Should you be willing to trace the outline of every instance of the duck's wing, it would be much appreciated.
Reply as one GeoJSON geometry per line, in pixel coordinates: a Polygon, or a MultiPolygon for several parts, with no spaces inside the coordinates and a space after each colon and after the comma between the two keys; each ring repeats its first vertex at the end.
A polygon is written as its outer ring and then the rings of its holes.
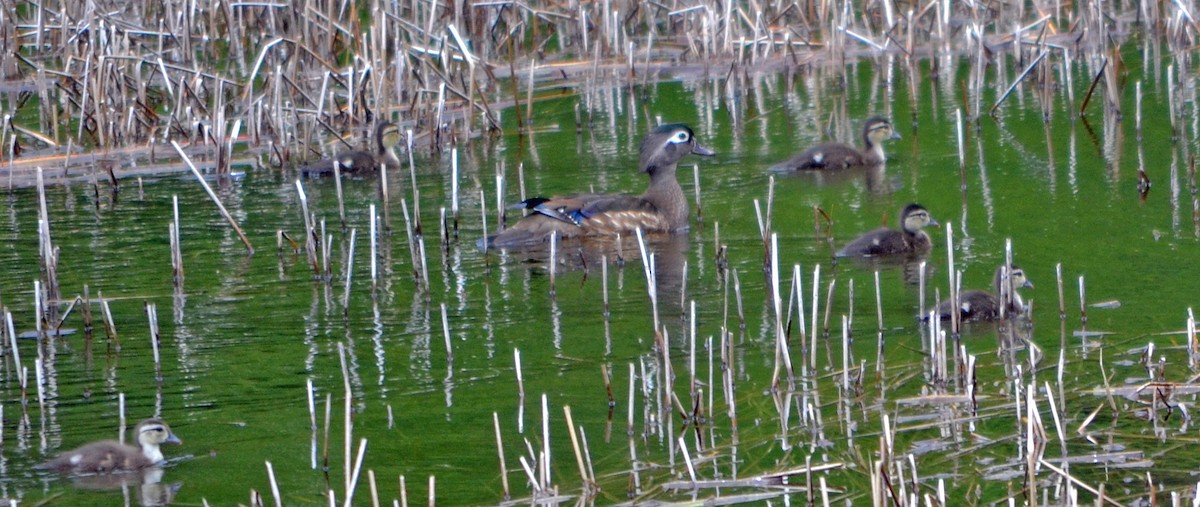
{"type": "Polygon", "coordinates": [[[532,210],[530,214],[503,231],[479,242],[481,248],[533,245],[547,241],[552,233],[563,239],[580,236],[594,236],[627,232],[638,227],[648,230],[662,229],[664,220],[654,205],[648,201],[639,197],[622,195],[585,194],[573,196],[550,198],[536,197],[524,200],[512,207],[532,210]]]}
{"type": "Polygon", "coordinates": [[[582,194],[572,196],[551,198],[535,197],[522,201],[513,207],[528,209],[535,213],[578,226],[583,225],[585,221],[606,213],[624,212],[653,214],[658,212],[658,208],[648,201],[640,197],[624,195],[582,194]]]}

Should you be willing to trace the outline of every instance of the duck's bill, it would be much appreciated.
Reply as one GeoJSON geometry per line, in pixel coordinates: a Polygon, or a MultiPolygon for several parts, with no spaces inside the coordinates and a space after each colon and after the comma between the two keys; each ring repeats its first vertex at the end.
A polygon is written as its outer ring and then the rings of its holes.
{"type": "Polygon", "coordinates": [[[697,143],[693,145],[691,153],[702,156],[715,156],[716,152],[697,143]]]}

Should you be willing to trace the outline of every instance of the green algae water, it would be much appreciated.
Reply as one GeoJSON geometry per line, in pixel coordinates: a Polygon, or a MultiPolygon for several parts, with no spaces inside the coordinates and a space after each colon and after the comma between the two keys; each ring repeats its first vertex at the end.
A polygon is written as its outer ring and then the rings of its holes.
{"type": "MultiPolygon", "coordinates": [[[[370,473],[383,505],[399,499],[404,484],[408,502],[471,505],[506,502],[500,465],[503,454],[511,499],[553,495],[532,486],[530,474],[572,502],[584,492],[570,433],[574,431],[597,505],[635,501],[807,501],[803,471],[787,478],[792,487],[690,489],[691,481],[745,479],[819,465],[834,503],[867,505],[886,418],[902,476],[892,482],[910,495],[946,493],[974,505],[1024,498],[1028,458],[1018,447],[1033,413],[1041,419],[1040,458],[1126,503],[1146,496],[1149,472],[1162,503],[1173,492],[1190,498],[1197,468],[1186,323],[1198,296],[1192,271],[1199,261],[1193,120],[1168,121],[1166,72],[1157,66],[1126,69],[1121,121],[1100,102],[1076,114],[1093,68],[1073,66],[1075,101],[1022,86],[991,115],[973,121],[958,84],[970,77],[967,64],[944,58],[936,81],[930,63],[881,56],[842,67],[629,87],[616,81],[536,104],[536,122],[524,137],[510,119],[504,135],[459,147],[460,209],[447,245],[440,240],[439,209],[451,207],[450,155],[416,157],[415,173],[430,280],[412,263],[400,197],[413,201],[408,170],[387,174],[391,198],[385,211],[375,179],[345,181],[346,224],[341,226],[333,180],[302,180],[311,207],[329,239],[331,280],[315,276],[302,250],[276,248],[278,232],[304,238],[303,218],[293,172],[258,167],[213,186],[258,251],[250,256],[194,179],[166,175],[112,191],[104,184],[48,187],[47,200],[63,304],[84,293],[109,301],[119,344],[98,323],[87,341],[78,305],[62,325],[77,331],[42,344],[44,406],[33,389],[37,341],[20,339],[20,366],[4,354],[0,495],[26,502],[103,505],[160,503],[234,505],[256,492],[272,505],[268,461],[286,506],[344,503],[352,465],[362,458],[353,504],[370,505],[370,473]],[[636,171],[639,138],[659,121],[688,123],[718,158],[683,160],[678,175],[690,197],[697,164],[702,202],[687,235],[652,239],[663,336],[656,338],[645,270],[633,237],[592,252],[568,241],[559,248],[552,283],[547,251],[479,251],[475,240],[497,227],[496,173],[505,171],[505,203],[518,201],[517,166],[523,165],[527,196],[591,191],[640,193],[647,179],[636,171]],[[1014,259],[1034,282],[1030,325],[971,325],[949,348],[975,357],[975,392],[930,374],[937,362],[917,313],[948,292],[947,233],[964,288],[987,288],[1010,240],[1014,259]],[[101,487],[33,470],[35,464],[88,441],[116,436],[120,394],[130,421],[161,414],[185,443],[164,449],[171,462],[155,486],[101,487]],[[893,223],[908,202],[921,202],[945,227],[934,230],[923,304],[914,266],[835,260],[832,252],[864,231],[893,223]],[[888,143],[886,169],[835,174],[776,174],[766,169],[811,144],[829,140],[855,141],[860,123],[874,114],[891,118],[903,138],[888,143]],[[777,241],[784,311],[794,266],[800,266],[807,342],[795,315],[788,327],[797,390],[776,379],[775,313],[757,217],[768,209],[777,241]],[[179,197],[185,281],[177,291],[172,281],[168,235],[173,196],[179,197]],[[376,204],[383,231],[371,266],[369,205],[376,204]],[[158,318],[161,360],[156,368],[147,315],[151,303],[158,318]],[[1133,81],[1141,82],[1143,126],[1135,129],[1133,81]],[[956,110],[964,110],[964,165],[960,171],[956,110]],[[1064,280],[1065,315],[1059,320],[1058,265],[1064,280]],[[18,369],[29,368],[30,392],[21,395],[18,369]],[[1141,168],[1153,184],[1144,198],[1137,188],[1141,168]],[[585,110],[582,131],[574,130],[576,105],[585,110]]],[[[0,293],[19,333],[34,328],[33,282],[39,278],[37,196],[31,189],[9,192],[0,235],[0,293]]],[[[1061,477],[1043,465],[1034,473],[1047,495],[1061,477]]],[[[1004,90],[981,91],[985,110],[1004,90]]]]}

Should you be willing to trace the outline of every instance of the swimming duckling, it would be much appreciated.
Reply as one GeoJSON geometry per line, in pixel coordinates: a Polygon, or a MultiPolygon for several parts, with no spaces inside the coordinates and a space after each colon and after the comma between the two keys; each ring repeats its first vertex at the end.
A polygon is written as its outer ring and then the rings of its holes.
{"type": "Polygon", "coordinates": [[[401,134],[398,126],[391,122],[384,121],[377,125],[374,136],[375,152],[359,150],[344,152],[339,154],[334,158],[321,160],[299,168],[301,174],[306,177],[313,177],[332,176],[334,172],[334,161],[341,163],[341,170],[343,174],[350,174],[363,173],[378,170],[381,164],[391,167],[399,167],[401,163],[393,149],[401,143],[401,134]]]}
{"type": "Polygon", "coordinates": [[[927,226],[937,226],[938,223],[921,204],[912,203],[903,208],[900,215],[900,231],[882,228],[867,233],[845,245],[836,255],[840,257],[859,256],[885,256],[922,254],[931,250],[931,240],[928,234],[921,229],[927,226]]]}
{"type": "Polygon", "coordinates": [[[850,167],[871,166],[883,163],[886,159],[882,144],[885,140],[902,138],[887,119],[879,117],[872,117],[865,122],[862,132],[864,148],[860,150],[850,145],[842,143],[825,143],[810,148],[782,163],[773,167],[777,170],[809,170],[842,169],[850,167]]]}
{"type": "MultiPolygon", "coordinates": [[[[1024,272],[1019,266],[1013,265],[1007,268],[1003,265],[997,268],[994,278],[994,294],[981,290],[969,290],[959,293],[960,322],[970,322],[993,321],[1001,318],[1002,298],[1008,301],[1005,311],[1005,315],[1011,317],[1025,312],[1025,304],[1015,289],[1024,288],[1033,288],[1033,284],[1028,280],[1024,272]],[[1008,279],[1011,283],[1012,293],[1008,294],[1009,289],[1004,286],[1004,274],[1008,272],[1008,279]],[[1008,297],[1001,298],[1002,293],[1008,297]]],[[[951,318],[951,311],[953,304],[949,299],[939,303],[936,310],[940,319],[947,320],[951,318]]]]}
{"type": "Polygon", "coordinates": [[[161,444],[182,444],[181,440],[174,435],[167,424],[159,419],[148,419],[138,423],[134,430],[138,447],[133,446],[110,440],[94,442],[64,453],[56,458],[38,466],[38,468],[54,470],[64,473],[85,474],[123,472],[140,470],[160,463],[164,458],[160,448],[161,444]]]}
{"type": "Polygon", "coordinates": [[[534,211],[502,232],[479,242],[481,248],[503,248],[538,244],[548,240],[554,231],[560,239],[575,237],[629,235],[639,228],[646,232],[673,232],[688,228],[689,209],[687,199],[676,177],[677,162],[687,155],[714,156],[715,152],[698,144],[691,128],[682,124],[671,124],[657,127],[645,136],[640,147],[639,169],[650,176],[650,186],[639,196],[604,194],[585,194],[552,198],[534,197],[514,206],[534,211]]]}

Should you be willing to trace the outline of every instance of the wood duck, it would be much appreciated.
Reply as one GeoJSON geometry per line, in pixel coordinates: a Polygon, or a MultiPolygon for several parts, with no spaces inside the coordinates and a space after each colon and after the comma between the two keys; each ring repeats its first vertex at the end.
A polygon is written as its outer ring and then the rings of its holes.
{"type": "Polygon", "coordinates": [[[902,138],[887,119],[875,117],[867,120],[863,127],[862,136],[864,147],[860,150],[850,145],[842,143],[827,143],[814,146],[784,162],[775,166],[775,170],[825,170],[844,169],[849,167],[872,166],[882,164],[886,159],[882,145],[885,140],[902,138]]]}
{"type": "Polygon", "coordinates": [[[550,198],[537,197],[528,199],[514,206],[531,210],[530,214],[509,228],[480,242],[480,246],[486,248],[504,248],[539,244],[547,240],[555,230],[560,239],[591,236],[628,235],[639,228],[646,232],[672,232],[688,228],[689,209],[686,196],[676,178],[677,162],[687,155],[714,156],[715,152],[698,144],[692,129],[682,123],[658,126],[645,136],[641,144],[639,168],[650,176],[650,185],[642,195],[585,194],[550,198]]]}
{"type": "Polygon", "coordinates": [[[903,208],[900,215],[900,230],[881,228],[867,233],[845,245],[836,255],[840,257],[868,256],[920,255],[928,252],[932,245],[930,236],[922,229],[927,226],[937,226],[938,223],[921,204],[912,203],[903,208]]]}
{"type": "Polygon", "coordinates": [[[182,444],[181,440],[174,435],[167,424],[159,419],[147,419],[138,423],[134,430],[138,447],[133,446],[110,440],[94,442],[65,453],[39,466],[38,468],[58,471],[63,473],[90,474],[136,471],[159,464],[164,458],[159,446],[163,444],[182,444]]]}
{"type": "Polygon", "coordinates": [[[334,172],[334,162],[340,163],[342,174],[351,174],[366,173],[380,169],[380,165],[386,165],[392,167],[398,167],[402,164],[393,149],[401,143],[401,133],[398,126],[394,123],[384,121],[377,125],[374,136],[375,148],[374,152],[359,150],[344,152],[333,158],[321,160],[300,168],[301,174],[306,177],[315,177],[332,176],[334,172]]]}
{"type": "MultiPolygon", "coordinates": [[[[1028,280],[1023,270],[1018,266],[1012,265],[1007,268],[1002,265],[996,269],[994,277],[994,294],[981,290],[969,290],[959,293],[960,322],[978,322],[999,320],[1001,316],[1002,299],[1007,300],[1006,316],[1012,316],[1019,315],[1025,311],[1025,304],[1015,289],[1024,288],[1033,288],[1033,284],[1028,280]],[[1004,274],[1008,272],[1008,279],[1011,283],[1012,295],[1005,294],[1009,291],[1004,286],[1004,274]],[[1008,297],[1001,298],[1002,293],[1008,297]]],[[[951,311],[953,304],[949,299],[938,303],[937,312],[941,319],[946,320],[951,318],[951,311]]]]}

